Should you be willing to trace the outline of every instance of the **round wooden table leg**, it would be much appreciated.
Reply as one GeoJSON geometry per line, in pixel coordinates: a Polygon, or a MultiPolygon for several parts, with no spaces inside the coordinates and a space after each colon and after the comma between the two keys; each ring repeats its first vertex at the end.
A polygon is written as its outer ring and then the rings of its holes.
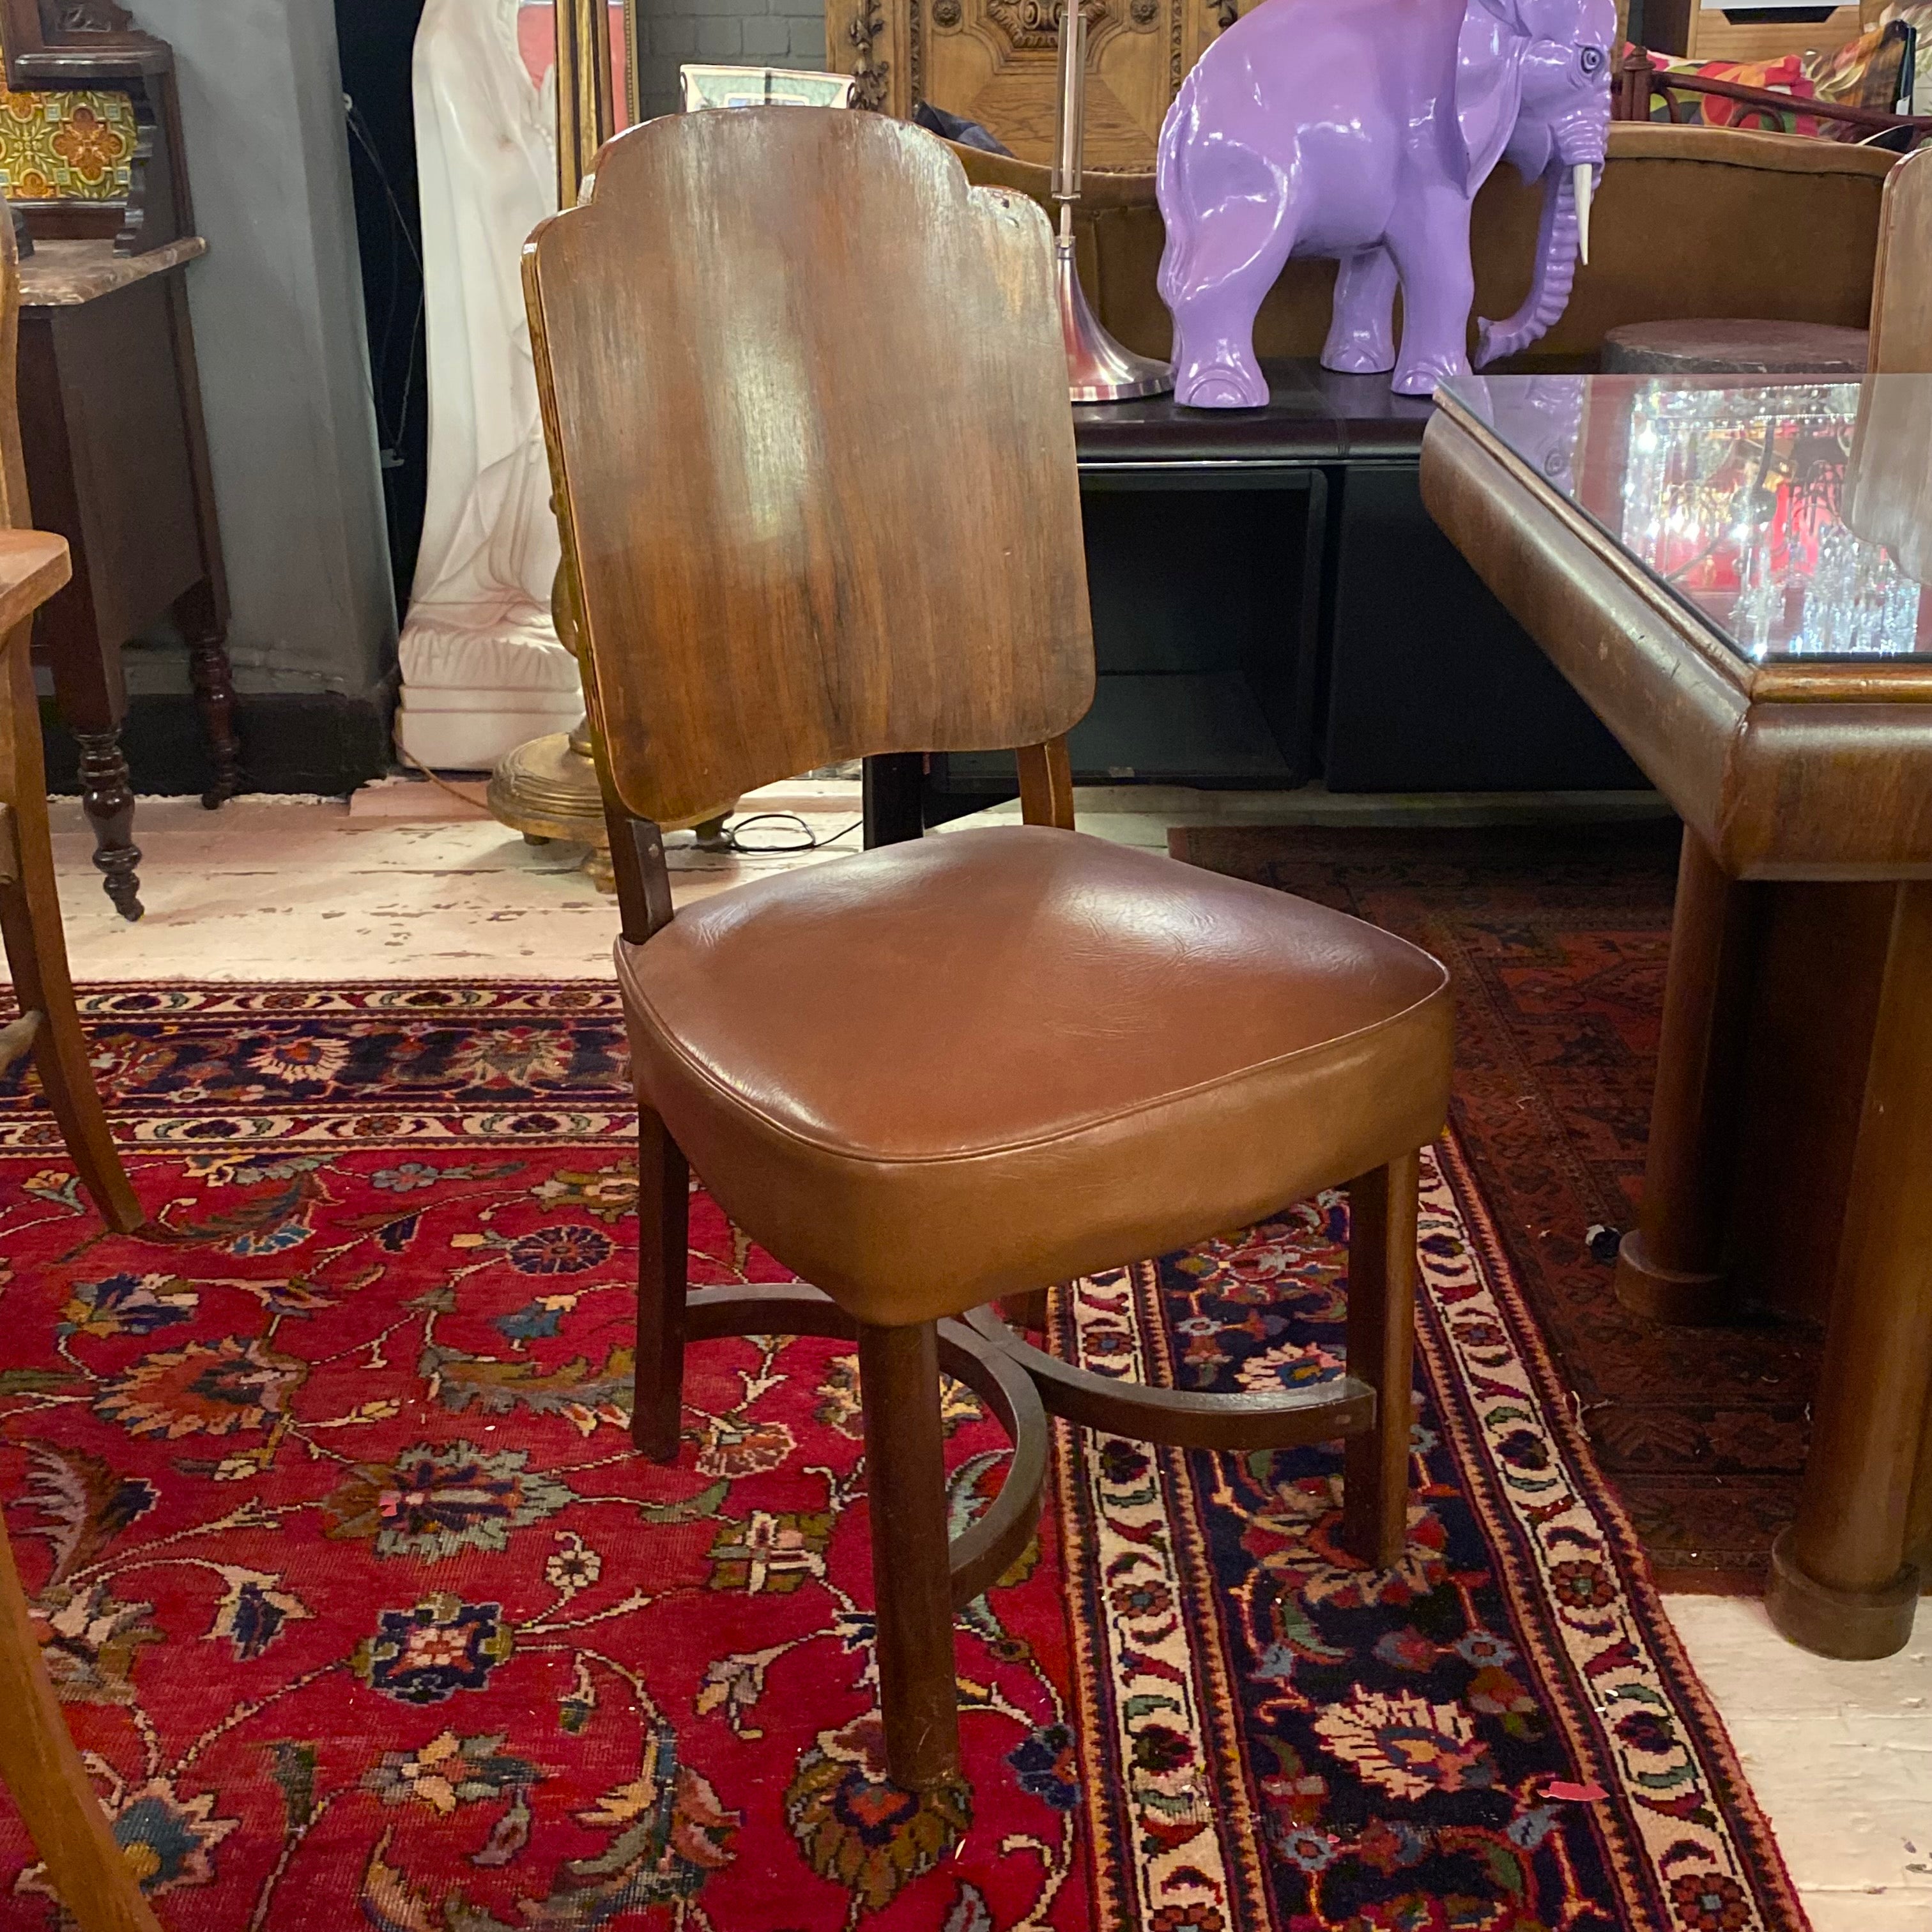
{"type": "Polygon", "coordinates": [[[1754,948],[1753,890],[1727,878],[1704,842],[1688,826],[1684,832],[1640,1226],[1623,1238],[1615,1283],[1618,1299],[1632,1312],[1669,1322],[1694,1324],[1723,1320],[1733,1311],[1732,1294],[1723,1264],[1725,1222],[1754,948]]]}
{"type": "Polygon", "coordinates": [[[1899,886],[1848,1201],[1810,1450],[1796,1521],[1775,1544],[1766,1606],[1776,1627],[1804,1648],[1843,1659],[1880,1658],[1901,1648],[1910,1638],[1921,1574],[1908,1554],[1916,1478],[1932,1383],[1932,882],[1899,886]]]}

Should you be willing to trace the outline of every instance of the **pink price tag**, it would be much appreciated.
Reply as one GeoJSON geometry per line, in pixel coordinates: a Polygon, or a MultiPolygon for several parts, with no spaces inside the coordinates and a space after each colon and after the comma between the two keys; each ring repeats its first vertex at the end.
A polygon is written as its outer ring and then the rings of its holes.
{"type": "Polygon", "coordinates": [[[1579,1784],[1559,1780],[1551,1783],[1545,1787],[1544,1795],[1547,1799],[1589,1804],[1603,1799],[1609,1795],[1604,1789],[1594,1784],[1579,1784]]]}

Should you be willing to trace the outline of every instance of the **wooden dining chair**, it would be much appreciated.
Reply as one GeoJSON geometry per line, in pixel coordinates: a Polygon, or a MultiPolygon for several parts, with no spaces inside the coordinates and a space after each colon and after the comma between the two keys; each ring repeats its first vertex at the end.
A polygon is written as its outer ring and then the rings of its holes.
{"type": "Polygon", "coordinates": [[[585,202],[540,226],[525,250],[525,284],[565,550],[578,585],[624,928],[617,958],[640,1105],[640,1288],[634,1438],[656,1457],[678,1453],[682,1347],[698,1336],[798,1329],[856,1336],[861,1369],[884,1730],[890,1777],[920,1790],[959,1777],[951,1616],[1033,1527],[1040,1466],[1037,1400],[1078,1422],[1171,1443],[1258,1448],[1346,1438],[1345,1536],[1365,1562],[1394,1561],[1406,1535],[1418,1151],[1444,1123],[1451,1049],[1446,974],[1426,953],[1338,913],[1076,832],[1065,738],[1095,689],[1078,491],[1046,220],[1030,202],[970,185],[942,142],[884,116],[783,106],[661,118],[607,146],[585,202]],[[1229,1396],[1132,1385],[1058,1360],[1016,1334],[986,1304],[1190,1244],[1340,1184],[1352,1198],[1348,1373],[1312,1390],[1229,1396]],[[1024,825],[952,831],[754,882],[674,915],[661,832],[764,781],[860,755],[1018,746],[1024,825]],[[942,1364],[991,1398],[1018,1444],[993,1514],[948,1550],[938,1375],[942,1364]],[[813,1288],[686,1293],[686,1157],[735,1220],[813,1288]]]}
{"type": "MultiPolygon", "coordinates": [[[[28,653],[32,614],[68,580],[71,566],[64,539],[13,526],[25,505],[13,400],[18,278],[11,224],[0,221],[0,635],[6,656],[6,701],[0,705],[0,923],[22,1015],[0,1031],[0,1065],[32,1052],[83,1180],[110,1226],[131,1232],[143,1218],[114,1149],[91,1075],[68,970],[50,847],[38,715],[28,653]]],[[[68,1732],[41,1659],[26,1600],[0,1520],[0,1777],[17,1807],[57,1891],[82,1932],[160,1932],[118,1848],[68,1732]]]]}

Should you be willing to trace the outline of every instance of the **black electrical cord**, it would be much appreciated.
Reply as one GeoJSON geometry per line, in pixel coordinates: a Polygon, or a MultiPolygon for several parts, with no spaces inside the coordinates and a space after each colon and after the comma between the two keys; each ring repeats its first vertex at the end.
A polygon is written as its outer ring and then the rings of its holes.
{"type": "MultiPolygon", "coordinates": [[[[344,96],[346,127],[372,171],[387,202],[393,233],[400,235],[416,269],[416,302],[408,334],[407,359],[394,424],[381,422],[386,457],[398,460],[416,379],[425,308],[423,260],[417,240],[372,136],[352,96],[344,96]]],[[[388,304],[380,338],[375,346],[375,388],[380,413],[392,342],[401,278],[392,265],[388,281],[388,304]]]]}
{"type": "Polygon", "coordinates": [[[766,856],[802,854],[824,848],[845,838],[862,826],[863,819],[854,822],[835,833],[822,837],[813,832],[807,823],[798,813],[772,812],[751,814],[727,825],[724,834],[726,850],[742,856],[766,856]],[[743,842],[742,835],[747,828],[764,823],[782,823],[795,827],[802,836],[796,842],[775,844],[743,842]]]}

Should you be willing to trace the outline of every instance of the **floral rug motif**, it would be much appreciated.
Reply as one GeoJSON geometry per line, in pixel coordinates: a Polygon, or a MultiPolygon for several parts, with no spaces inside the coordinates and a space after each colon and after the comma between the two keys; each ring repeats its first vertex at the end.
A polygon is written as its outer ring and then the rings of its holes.
{"type": "MultiPolygon", "coordinates": [[[[85,996],[98,1068],[154,1238],[108,1236],[81,1199],[38,1097],[16,1080],[0,1091],[0,1497],[64,1708],[131,1865],[172,1932],[372,1926],[383,1932],[522,1932],[638,1925],[712,1932],[1047,1932],[1785,1931],[1804,1922],[1722,1733],[1677,1650],[1625,1528],[1566,1419],[1478,1197],[1453,1145],[1427,1169],[1415,1500],[1402,1563],[1367,1572],[1336,1546],[1339,1454],[1189,1455],[1063,1430],[1037,1547],[959,1620],[958,1661],[970,1792],[914,1802],[879,1771],[856,1366],[836,1344],[775,1340],[705,1344],[689,1358],[684,1454],[668,1469],[636,1458],[626,1433],[635,1184],[616,996],[602,987],[116,988],[85,996]]],[[[1056,1297],[1060,1346],[1096,1369],[1209,1387],[1293,1386],[1340,1370],[1346,1207],[1325,1199],[1192,1254],[1093,1279],[1056,1297]]],[[[959,1390],[948,1406],[956,1528],[998,1489],[1002,1438],[959,1390]]],[[[58,1915],[16,1816],[0,1805],[0,1925],[51,1928],[58,1915]]],[[[692,1278],[701,1283],[784,1279],[701,1195],[693,1201],[692,1278]]]]}

